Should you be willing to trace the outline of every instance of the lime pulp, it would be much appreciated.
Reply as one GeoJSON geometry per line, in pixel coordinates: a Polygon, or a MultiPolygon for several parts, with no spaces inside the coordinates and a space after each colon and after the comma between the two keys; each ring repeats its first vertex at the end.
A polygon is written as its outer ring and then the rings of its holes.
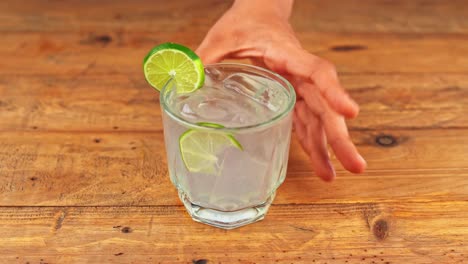
{"type": "MultiPolygon", "coordinates": [[[[179,146],[182,159],[187,169],[191,172],[196,172],[210,174],[218,174],[221,165],[218,157],[221,152],[230,147],[232,147],[242,151],[243,148],[239,141],[231,134],[221,131],[209,131],[193,129],[189,129],[182,134],[179,139],[179,146]]],[[[223,128],[222,125],[211,123],[198,123],[198,125],[213,128],[223,128]]]]}

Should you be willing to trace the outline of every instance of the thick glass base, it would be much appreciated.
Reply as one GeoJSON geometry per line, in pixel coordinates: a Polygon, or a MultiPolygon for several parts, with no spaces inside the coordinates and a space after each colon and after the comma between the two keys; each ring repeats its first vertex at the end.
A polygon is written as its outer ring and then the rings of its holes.
{"type": "Polygon", "coordinates": [[[184,192],[179,190],[179,196],[193,220],[199,222],[220,228],[227,229],[232,229],[252,223],[262,220],[265,216],[274,198],[275,194],[274,192],[263,204],[235,211],[222,211],[203,207],[192,203],[184,192]]]}

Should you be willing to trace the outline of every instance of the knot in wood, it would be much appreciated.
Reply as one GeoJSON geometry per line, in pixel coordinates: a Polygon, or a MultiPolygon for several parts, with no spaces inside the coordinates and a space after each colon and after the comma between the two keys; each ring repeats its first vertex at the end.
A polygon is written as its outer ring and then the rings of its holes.
{"type": "Polygon", "coordinates": [[[373,233],[375,237],[379,240],[384,240],[388,235],[388,224],[386,220],[380,219],[381,220],[377,220],[373,225],[373,233]]]}
{"type": "Polygon", "coordinates": [[[132,231],[133,230],[129,227],[123,227],[121,230],[122,233],[131,233],[132,231]]]}
{"type": "Polygon", "coordinates": [[[392,147],[397,145],[398,143],[397,139],[394,136],[386,134],[384,134],[376,136],[375,141],[379,146],[386,147],[392,147]]]}
{"type": "Polygon", "coordinates": [[[111,42],[112,41],[112,37],[108,35],[99,35],[94,38],[96,42],[103,43],[103,44],[107,44],[111,42]]]}

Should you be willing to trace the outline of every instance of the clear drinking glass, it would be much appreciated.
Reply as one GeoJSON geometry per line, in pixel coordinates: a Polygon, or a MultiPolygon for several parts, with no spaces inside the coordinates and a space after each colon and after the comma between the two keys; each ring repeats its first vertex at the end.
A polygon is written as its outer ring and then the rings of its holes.
{"type": "Polygon", "coordinates": [[[219,63],[205,66],[205,85],[191,94],[177,94],[174,82],[169,82],[162,90],[160,96],[163,117],[164,133],[170,179],[178,190],[179,196],[192,218],[196,221],[222,228],[231,229],[263,219],[274,198],[276,190],[284,180],[286,175],[292,123],[292,111],[296,97],[294,90],[290,83],[279,75],[265,69],[248,65],[233,63],[219,63]],[[198,137],[193,137],[192,142],[193,149],[185,149],[181,139],[195,130],[198,137]],[[182,153],[186,155],[196,155],[196,160],[187,166],[182,153]],[[195,152],[199,149],[209,149],[199,155],[195,152]],[[205,154],[210,151],[214,153],[205,154]]]}

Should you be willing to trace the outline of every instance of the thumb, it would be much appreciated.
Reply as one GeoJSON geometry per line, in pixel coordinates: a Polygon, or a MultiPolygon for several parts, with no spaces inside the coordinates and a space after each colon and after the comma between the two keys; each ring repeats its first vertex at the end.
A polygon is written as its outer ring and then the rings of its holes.
{"type": "Polygon", "coordinates": [[[204,65],[209,64],[220,62],[228,55],[228,47],[225,43],[224,36],[212,36],[213,34],[209,32],[204,39],[197,49],[196,53],[201,59],[204,65]]]}

